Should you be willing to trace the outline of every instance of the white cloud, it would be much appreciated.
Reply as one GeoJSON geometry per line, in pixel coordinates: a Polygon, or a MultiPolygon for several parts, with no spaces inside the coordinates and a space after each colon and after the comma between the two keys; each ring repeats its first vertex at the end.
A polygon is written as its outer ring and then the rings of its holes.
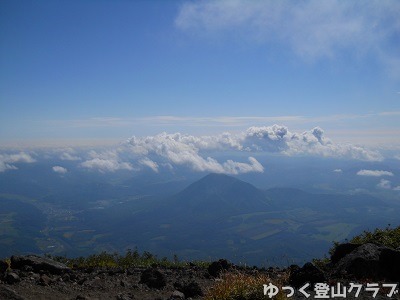
{"type": "Polygon", "coordinates": [[[172,134],[162,133],[154,136],[138,137],[134,136],[128,140],[126,145],[131,153],[139,159],[139,164],[143,164],[155,169],[153,163],[157,161],[157,170],[166,163],[174,166],[186,165],[196,171],[204,171],[233,174],[249,172],[263,172],[264,168],[254,157],[248,157],[249,163],[237,162],[230,160],[220,162],[208,155],[213,152],[224,151],[225,153],[234,152],[250,153],[255,152],[280,153],[284,155],[311,155],[329,157],[339,157],[370,161],[378,161],[383,159],[380,153],[357,146],[336,144],[324,136],[324,131],[318,127],[302,133],[291,133],[287,127],[279,125],[251,127],[245,131],[235,134],[226,133],[210,136],[195,136],[178,133],[172,134]]]}
{"type": "Polygon", "coordinates": [[[388,171],[378,170],[366,170],[364,169],[357,172],[357,175],[362,176],[372,176],[376,177],[387,176],[393,176],[393,173],[388,171]]]}
{"type": "Polygon", "coordinates": [[[254,126],[247,129],[243,142],[246,149],[251,149],[261,151],[275,152],[279,152],[288,149],[288,142],[291,137],[287,127],[278,125],[274,124],[276,125],[270,126],[256,127],[254,126]]]}
{"type": "Polygon", "coordinates": [[[222,173],[235,174],[245,173],[252,172],[260,172],[260,173],[264,172],[264,167],[254,158],[249,156],[248,160],[249,160],[250,164],[242,163],[229,160],[223,164],[224,172],[222,173]]]}
{"type": "Polygon", "coordinates": [[[154,172],[158,173],[159,171],[158,169],[159,167],[157,163],[153,161],[146,157],[145,158],[140,160],[139,162],[140,164],[148,167],[154,171],[154,172]]]}
{"type": "Polygon", "coordinates": [[[60,159],[62,160],[73,161],[81,160],[81,158],[72,154],[68,152],[64,152],[60,155],[60,159]]]}
{"type": "Polygon", "coordinates": [[[390,181],[385,179],[381,179],[379,183],[378,182],[377,187],[384,189],[391,189],[391,183],[390,181]]]}
{"type": "Polygon", "coordinates": [[[395,191],[400,191],[400,186],[397,186],[392,189],[395,191]]]}
{"type": "Polygon", "coordinates": [[[18,168],[13,164],[18,163],[32,163],[36,161],[36,160],[32,158],[32,156],[24,152],[18,152],[20,153],[12,154],[0,154],[0,172],[3,172],[7,170],[14,170],[18,168]]]}
{"type": "Polygon", "coordinates": [[[102,172],[114,172],[118,170],[132,170],[134,169],[130,163],[121,161],[121,160],[116,150],[112,151],[106,151],[101,153],[97,153],[97,152],[93,150],[89,152],[90,159],[83,162],[80,165],[85,168],[98,170],[102,172]]]}
{"type": "Polygon", "coordinates": [[[60,166],[53,166],[52,169],[54,172],[61,174],[64,174],[68,172],[69,171],[65,168],[60,166]]]}
{"type": "Polygon", "coordinates": [[[243,143],[246,149],[262,151],[276,152],[280,152],[287,155],[313,155],[327,157],[345,157],[359,160],[372,161],[378,161],[383,160],[382,155],[378,152],[366,149],[362,147],[349,144],[336,144],[324,136],[324,131],[318,127],[313,128],[312,130],[301,133],[292,133],[284,126],[275,125],[267,127],[252,127],[247,130],[243,143]]]}
{"type": "Polygon", "coordinates": [[[145,156],[149,155],[157,157],[173,165],[185,165],[190,167],[195,171],[223,173],[234,174],[250,172],[262,172],[264,168],[253,158],[249,158],[250,164],[236,162],[229,160],[221,164],[215,159],[211,157],[203,157],[200,152],[210,150],[240,149],[241,147],[237,138],[227,133],[215,136],[207,136],[197,137],[190,135],[185,135],[178,133],[172,134],[162,133],[157,135],[144,137],[143,138],[133,137],[128,140],[128,144],[131,151],[136,155],[141,156],[145,156]]]}
{"type": "Polygon", "coordinates": [[[342,169],[336,169],[334,170],[333,171],[333,172],[338,173],[342,173],[343,172],[342,169]]]}
{"type": "Polygon", "coordinates": [[[289,47],[299,56],[309,59],[325,57],[335,57],[342,49],[357,56],[373,53],[385,65],[397,69],[398,74],[397,52],[391,40],[400,33],[400,22],[398,16],[400,9],[400,1],[351,1],[329,0],[324,1],[314,0],[295,2],[282,0],[278,1],[269,0],[263,1],[227,0],[214,1],[210,0],[196,1],[184,2],[175,20],[176,27],[184,31],[204,36],[218,37],[222,34],[249,41],[253,41],[259,44],[281,44],[289,47]]]}
{"type": "Polygon", "coordinates": [[[229,153],[277,153],[290,156],[305,155],[354,159],[369,161],[378,161],[383,159],[379,152],[369,150],[365,148],[348,144],[337,144],[325,137],[324,131],[317,126],[311,130],[300,133],[290,132],[287,127],[279,125],[272,126],[250,127],[245,131],[233,134],[227,132],[216,135],[199,136],[177,133],[169,134],[164,132],[156,135],[140,137],[133,136],[115,149],[101,152],[90,151],[85,161],[80,164],[84,168],[96,169],[102,172],[110,171],[112,172],[123,169],[128,170],[138,170],[145,165],[156,173],[162,168],[172,169],[178,166],[186,166],[195,171],[234,174],[253,172],[264,172],[264,167],[252,156],[247,156],[248,162],[242,162],[229,159],[225,161],[219,161],[211,156],[223,153],[226,157],[229,153]]]}

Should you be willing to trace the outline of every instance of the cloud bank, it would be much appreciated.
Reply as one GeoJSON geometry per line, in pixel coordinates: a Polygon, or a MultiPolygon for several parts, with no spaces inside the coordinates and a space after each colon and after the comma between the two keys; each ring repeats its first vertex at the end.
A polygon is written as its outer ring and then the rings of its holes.
{"type": "Polygon", "coordinates": [[[12,154],[0,154],[0,172],[3,172],[7,170],[14,170],[18,168],[14,165],[17,163],[32,163],[36,161],[36,160],[31,157],[32,156],[24,152],[18,152],[20,153],[12,154]]]}
{"type": "Polygon", "coordinates": [[[336,144],[326,137],[322,128],[316,127],[311,130],[300,133],[290,132],[287,127],[275,124],[271,126],[250,127],[245,131],[233,134],[226,132],[218,135],[198,136],[179,133],[168,134],[164,132],[153,136],[138,137],[134,136],[121,145],[117,149],[100,152],[91,151],[87,160],[81,163],[81,167],[100,170],[102,172],[121,170],[137,170],[144,167],[159,173],[161,168],[173,168],[183,166],[199,172],[211,172],[231,174],[239,174],[253,172],[264,172],[264,167],[254,156],[261,153],[275,153],[287,156],[306,156],[304,155],[353,159],[368,161],[381,161],[383,158],[380,153],[358,146],[347,144],[336,144]],[[235,161],[231,159],[220,161],[214,157],[222,153],[225,157],[231,154],[240,153],[247,156],[247,161],[235,161]]]}
{"type": "MultiPolygon", "coordinates": [[[[240,174],[254,172],[262,173],[266,170],[256,157],[265,154],[274,154],[284,156],[309,156],[359,160],[364,161],[382,161],[383,157],[380,153],[363,147],[350,144],[339,144],[326,137],[324,130],[318,127],[302,132],[292,132],[285,126],[275,124],[271,126],[252,126],[243,131],[234,133],[226,132],[219,134],[198,136],[179,133],[164,133],[140,137],[134,136],[116,146],[83,152],[71,148],[57,149],[49,154],[45,154],[50,158],[54,154],[60,159],[66,161],[76,161],[81,168],[95,170],[102,172],[115,172],[119,170],[136,171],[143,169],[149,169],[157,173],[163,170],[171,170],[182,167],[198,172],[210,172],[230,174],[240,174]]],[[[31,163],[36,161],[30,155],[24,152],[12,154],[0,154],[0,172],[17,168],[16,163],[31,163]]],[[[393,176],[392,172],[377,170],[360,170],[357,174],[363,176],[393,176]]],[[[67,169],[57,165],[53,167],[53,171],[59,173],[67,173],[67,169]]],[[[335,172],[341,172],[338,168],[335,172]]]]}
{"type": "Polygon", "coordinates": [[[231,160],[221,163],[209,156],[204,157],[201,152],[205,151],[220,150],[240,150],[242,147],[237,139],[228,133],[216,136],[207,136],[197,137],[190,135],[185,135],[178,133],[172,134],[162,133],[154,136],[140,137],[132,137],[127,142],[127,149],[134,154],[140,157],[146,157],[140,160],[140,163],[146,165],[154,170],[154,162],[146,156],[156,157],[164,162],[177,166],[188,166],[195,171],[234,174],[253,172],[263,172],[264,168],[255,158],[251,157],[248,158],[249,163],[236,162],[231,160]]]}

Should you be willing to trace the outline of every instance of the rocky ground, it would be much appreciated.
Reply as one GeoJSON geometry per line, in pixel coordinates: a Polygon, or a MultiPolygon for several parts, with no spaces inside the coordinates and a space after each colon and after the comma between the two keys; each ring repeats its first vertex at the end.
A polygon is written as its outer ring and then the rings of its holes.
{"type": "Polygon", "coordinates": [[[14,261],[25,261],[7,272],[3,277],[3,281],[0,285],[0,299],[80,299],[117,299],[121,300],[136,299],[194,299],[202,297],[206,289],[213,284],[214,278],[210,276],[206,270],[195,266],[184,268],[131,268],[127,269],[111,268],[98,268],[76,269],[72,270],[58,263],[45,259],[31,256],[13,257],[11,261],[11,267],[14,261]]]}
{"type": "MultiPolygon", "coordinates": [[[[224,280],[220,275],[225,272],[240,273],[252,276],[258,274],[263,274],[270,279],[295,288],[295,293],[290,299],[306,299],[307,295],[299,293],[299,289],[306,284],[311,284],[307,291],[311,294],[308,299],[317,299],[312,287],[317,283],[326,282],[332,287],[341,284],[348,287],[352,283],[362,284],[363,289],[359,296],[355,298],[354,291],[344,297],[338,296],[334,298],[359,299],[400,299],[399,293],[400,269],[400,251],[372,244],[357,245],[351,244],[343,244],[338,247],[328,263],[320,268],[309,262],[302,267],[292,266],[286,269],[271,268],[259,270],[235,266],[224,260],[215,261],[207,268],[189,264],[185,267],[168,268],[157,266],[146,268],[134,267],[125,269],[119,268],[70,268],[58,262],[49,259],[36,256],[14,256],[8,261],[0,261],[0,299],[57,299],[115,299],[119,300],[138,299],[146,300],[195,299],[202,299],[210,288],[220,283],[224,280]],[[379,293],[374,297],[372,291],[364,288],[375,283],[380,287],[379,293]],[[396,289],[389,297],[390,288],[381,286],[388,283],[397,284],[396,289]]],[[[260,285],[260,291],[264,288],[260,285]]]]}

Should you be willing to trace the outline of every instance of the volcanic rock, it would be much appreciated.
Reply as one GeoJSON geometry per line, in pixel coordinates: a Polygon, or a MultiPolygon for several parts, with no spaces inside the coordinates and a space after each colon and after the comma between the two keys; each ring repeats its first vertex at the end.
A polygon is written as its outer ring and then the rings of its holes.
{"type": "Polygon", "coordinates": [[[16,283],[20,281],[20,277],[18,276],[19,275],[13,272],[10,272],[5,275],[5,280],[8,284],[12,284],[16,283]]]}
{"type": "Polygon", "coordinates": [[[366,278],[376,280],[391,280],[400,281],[400,251],[370,243],[367,243],[360,246],[341,259],[336,264],[334,273],[336,277],[346,276],[354,277],[358,279],[362,279],[366,278]]]}
{"type": "Polygon", "coordinates": [[[150,268],[142,272],[140,282],[145,284],[149,287],[152,288],[161,289],[166,286],[166,279],[165,277],[161,272],[156,269],[152,268],[150,268]]]}
{"type": "Polygon", "coordinates": [[[35,272],[43,271],[52,274],[62,274],[71,270],[68,267],[61,263],[45,258],[34,255],[30,255],[26,256],[11,256],[11,269],[27,270],[31,269],[35,272]]]}
{"type": "Polygon", "coordinates": [[[349,254],[360,246],[360,244],[359,244],[346,243],[338,245],[335,249],[334,252],[331,257],[331,262],[335,264],[336,263],[341,259],[347,255],[349,254]]]}
{"type": "Polygon", "coordinates": [[[324,282],[326,281],[326,277],[324,273],[317,267],[313,264],[311,263],[307,263],[301,268],[296,270],[292,272],[289,279],[289,283],[293,286],[297,288],[298,288],[305,284],[305,283],[309,283],[312,285],[316,284],[314,283],[324,282]]]}
{"type": "Polygon", "coordinates": [[[220,259],[220,260],[212,262],[208,268],[208,271],[210,275],[214,277],[218,277],[221,273],[222,271],[229,270],[231,269],[233,265],[228,261],[225,259],[220,259]]]}

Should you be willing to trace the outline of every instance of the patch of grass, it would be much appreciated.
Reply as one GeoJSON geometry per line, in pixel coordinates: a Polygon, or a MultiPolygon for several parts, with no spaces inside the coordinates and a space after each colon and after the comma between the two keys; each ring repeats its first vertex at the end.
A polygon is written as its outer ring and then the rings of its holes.
{"type": "MultiPolygon", "coordinates": [[[[70,258],[62,256],[57,256],[45,255],[52,259],[63,263],[72,268],[104,267],[111,268],[149,267],[154,266],[178,268],[183,268],[188,266],[189,262],[180,261],[175,254],[172,260],[171,260],[166,257],[160,258],[146,251],[139,253],[138,249],[132,250],[128,249],[124,256],[117,253],[110,253],[105,251],[98,254],[93,254],[86,257],[70,258]]],[[[210,263],[202,261],[195,261],[191,263],[202,268],[207,268],[210,263]]]]}
{"type": "Polygon", "coordinates": [[[363,231],[363,233],[352,238],[349,242],[352,243],[358,244],[373,243],[385,246],[396,249],[400,247],[400,226],[391,229],[390,224],[384,229],[377,228],[373,231],[363,231]]]}
{"type": "Polygon", "coordinates": [[[279,288],[279,293],[272,299],[287,299],[286,294],[283,293],[281,289],[287,279],[288,278],[280,278],[279,281],[273,280],[265,274],[260,273],[252,274],[252,275],[239,272],[229,272],[223,274],[218,282],[208,290],[204,299],[207,300],[255,300],[270,299],[268,295],[264,295],[263,285],[271,282],[279,288]]]}

